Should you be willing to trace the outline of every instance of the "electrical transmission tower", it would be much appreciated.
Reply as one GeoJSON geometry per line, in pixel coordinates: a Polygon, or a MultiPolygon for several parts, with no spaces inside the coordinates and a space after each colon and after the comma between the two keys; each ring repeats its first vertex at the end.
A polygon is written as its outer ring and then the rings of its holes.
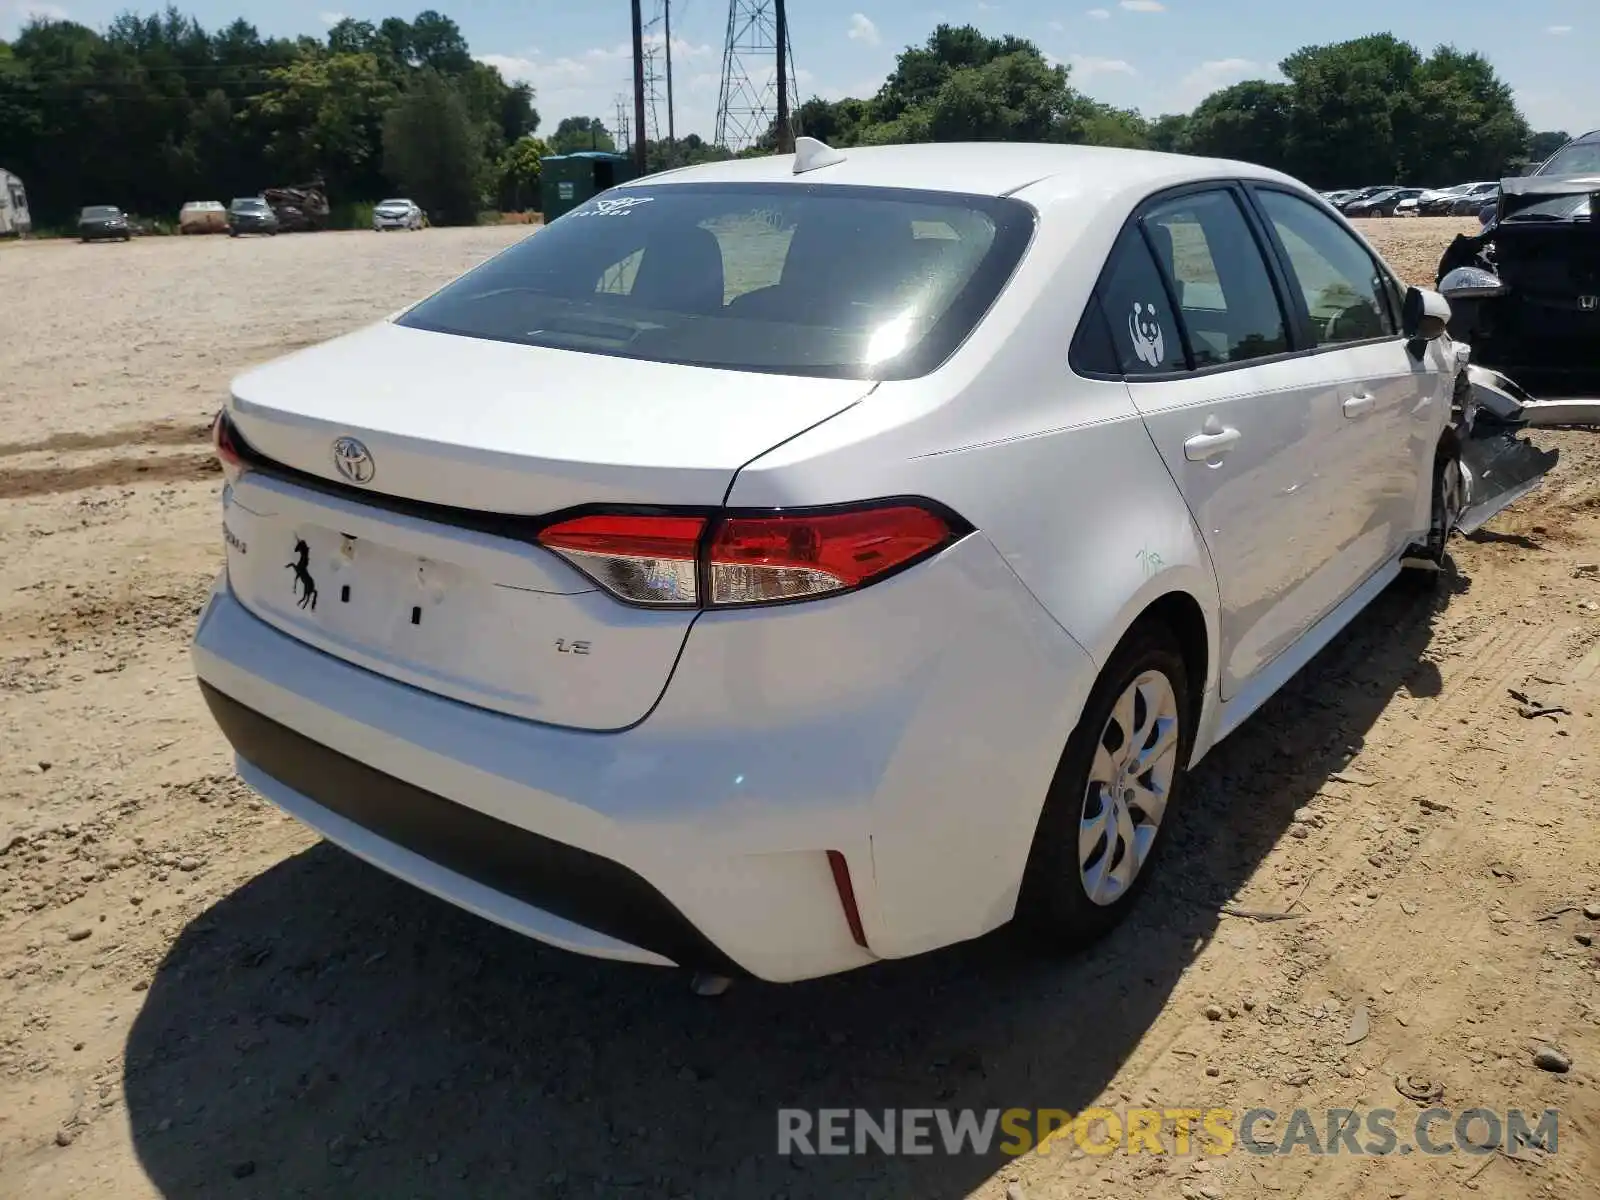
{"type": "Polygon", "coordinates": [[[714,141],[737,153],[772,135],[782,107],[786,118],[795,106],[796,90],[793,54],[786,23],[779,19],[784,0],[730,0],[714,141]],[[785,83],[783,95],[779,96],[777,63],[781,24],[785,83]]]}
{"type": "Polygon", "coordinates": [[[632,142],[629,109],[630,101],[626,95],[619,93],[615,96],[615,127],[612,131],[614,143],[618,150],[625,152],[632,142]]]}
{"type": "Polygon", "coordinates": [[[646,136],[649,141],[661,141],[661,131],[658,110],[661,97],[658,84],[660,80],[657,69],[658,53],[662,47],[652,42],[644,45],[644,86],[645,92],[646,136]]]}

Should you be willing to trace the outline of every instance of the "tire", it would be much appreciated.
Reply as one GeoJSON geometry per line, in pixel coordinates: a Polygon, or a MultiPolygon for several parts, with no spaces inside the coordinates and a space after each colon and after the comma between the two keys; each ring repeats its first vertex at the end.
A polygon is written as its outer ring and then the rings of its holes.
{"type": "Polygon", "coordinates": [[[1402,578],[1416,590],[1431,592],[1439,589],[1450,572],[1451,563],[1447,554],[1448,539],[1464,503],[1464,484],[1458,450],[1442,444],[1436,451],[1431,489],[1430,521],[1424,556],[1431,567],[1408,567],[1402,571],[1402,578]]]}
{"type": "Polygon", "coordinates": [[[1132,908],[1154,870],[1183,791],[1194,734],[1195,707],[1185,662],[1176,636],[1162,624],[1137,625],[1115,651],[1090,692],[1079,723],[1069,739],[1048,792],[1030,852],[1017,911],[1019,922],[1060,950],[1078,949],[1108,933],[1132,908]],[[1135,731],[1143,721],[1146,745],[1165,746],[1150,759],[1151,767],[1140,776],[1120,774],[1123,749],[1133,741],[1123,731],[1131,712],[1135,731]],[[1095,816],[1103,818],[1097,841],[1087,842],[1080,857],[1080,831],[1095,816]],[[1098,774],[1124,780],[1124,797],[1109,800],[1098,774]],[[1160,814],[1152,824],[1147,806],[1159,791],[1165,794],[1160,814]],[[1154,716],[1174,722],[1168,738],[1150,720],[1154,716]],[[1106,833],[1118,829],[1120,847],[1112,847],[1106,833]],[[1130,879],[1121,879],[1130,860],[1134,863],[1130,879]],[[1130,829],[1135,836],[1132,845],[1124,840],[1130,829]]]}

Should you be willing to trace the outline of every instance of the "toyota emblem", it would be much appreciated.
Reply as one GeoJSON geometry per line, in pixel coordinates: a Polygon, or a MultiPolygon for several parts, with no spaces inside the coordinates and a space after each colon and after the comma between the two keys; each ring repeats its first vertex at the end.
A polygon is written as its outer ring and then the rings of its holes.
{"type": "Polygon", "coordinates": [[[338,438],[332,445],[333,460],[340,475],[354,484],[365,485],[371,481],[375,474],[375,463],[365,445],[358,439],[346,436],[338,438]]]}

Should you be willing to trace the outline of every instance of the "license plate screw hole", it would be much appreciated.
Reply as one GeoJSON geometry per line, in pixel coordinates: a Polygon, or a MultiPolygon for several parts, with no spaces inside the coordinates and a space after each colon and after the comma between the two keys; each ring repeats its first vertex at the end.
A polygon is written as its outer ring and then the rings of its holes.
{"type": "Polygon", "coordinates": [[[420,606],[414,606],[411,611],[411,623],[419,626],[421,618],[421,610],[420,606]]]}
{"type": "Polygon", "coordinates": [[[340,598],[342,603],[348,603],[350,599],[350,585],[342,585],[340,598]]]}

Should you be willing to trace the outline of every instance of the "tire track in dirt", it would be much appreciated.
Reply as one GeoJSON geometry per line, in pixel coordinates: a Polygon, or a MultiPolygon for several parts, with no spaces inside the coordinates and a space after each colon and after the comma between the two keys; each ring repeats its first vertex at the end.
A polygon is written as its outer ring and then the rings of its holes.
{"type": "Polygon", "coordinates": [[[208,453],[163,456],[154,458],[119,457],[82,466],[11,469],[0,475],[0,501],[149,482],[188,482],[204,480],[221,472],[221,467],[214,457],[208,453]]]}
{"type": "Polygon", "coordinates": [[[64,432],[30,442],[0,443],[0,458],[33,453],[84,451],[131,446],[184,446],[208,443],[210,435],[210,424],[177,424],[170,421],[160,420],[136,426],[122,427],[96,433],[82,432],[64,432]]]}

